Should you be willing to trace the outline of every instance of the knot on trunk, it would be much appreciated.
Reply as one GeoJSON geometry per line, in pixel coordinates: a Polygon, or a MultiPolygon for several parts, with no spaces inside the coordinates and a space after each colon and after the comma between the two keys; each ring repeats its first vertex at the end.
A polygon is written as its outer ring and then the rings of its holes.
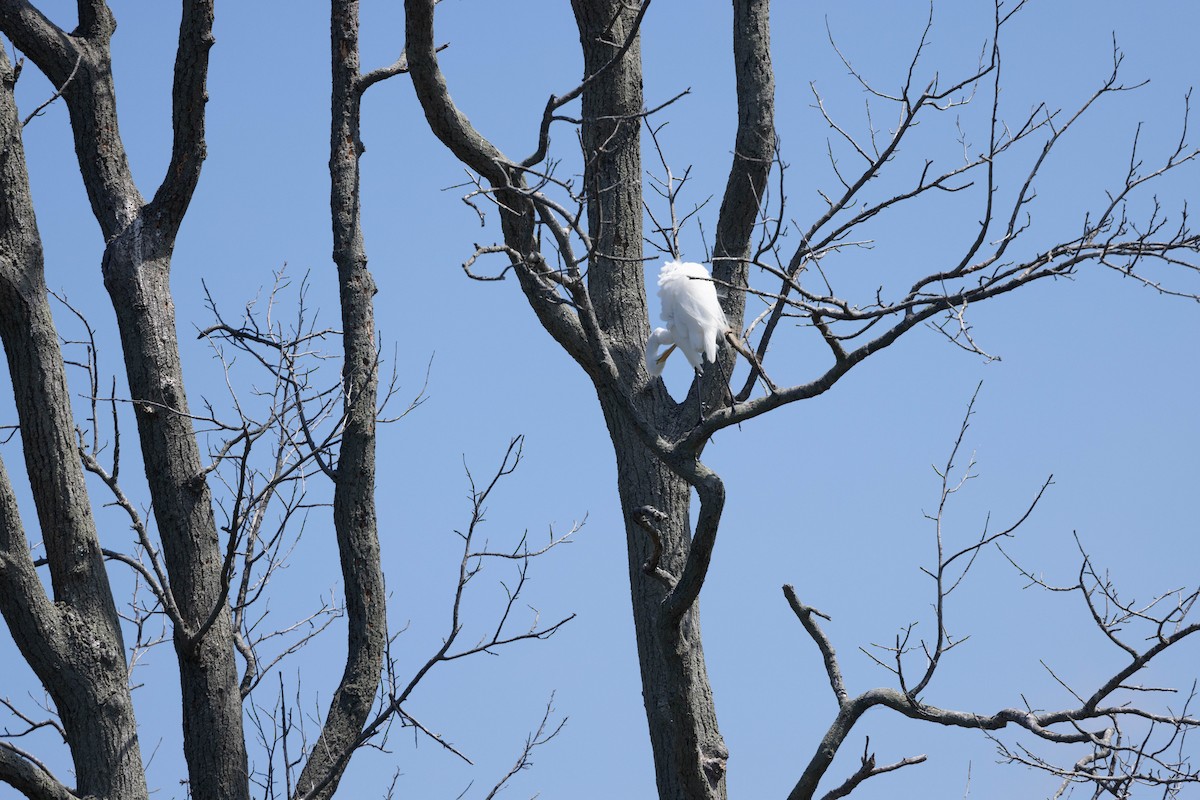
{"type": "Polygon", "coordinates": [[[729,751],[722,741],[702,745],[700,749],[700,764],[710,788],[715,790],[723,780],[726,773],[729,751]]]}
{"type": "Polygon", "coordinates": [[[634,512],[633,517],[636,524],[648,533],[653,546],[652,552],[641,568],[644,573],[655,577],[661,581],[669,588],[673,588],[676,581],[675,577],[659,567],[663,551],[662,535],[658,525],[667,521],[668,517],[665,513],[651,505],[646,505],[639,508],[634,512]]]}

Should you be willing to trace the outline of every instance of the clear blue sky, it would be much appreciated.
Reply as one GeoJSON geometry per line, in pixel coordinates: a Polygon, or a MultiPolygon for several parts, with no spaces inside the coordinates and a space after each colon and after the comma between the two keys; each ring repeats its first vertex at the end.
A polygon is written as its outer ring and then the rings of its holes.
{"type": "MultiPolygon", "coordinates": [[[[1053,582],[1072,582],[1078,566],[1072,531],[1133,598],[1196,583],[1200,307],[1088,269],[1074,281],[1043,282],[972,310],[976,340],[1003,360],[987,365],[922,329],[861,365],[827,394],[719,434],[704,456],[726,481],[729,501],[703,601],[704,642],[729,759],[732,798],[785,796],[835,712],[818,653],[788,609],[779,586],[793,582],[803,600],[826,612],[851,692],[891,683],[857,648],[890,641],[910,621],[928,634],[933,537],[921,513],[936,506],[938,482],[929,465],[944,462],[975,384],[985,381],[963,452],[976,452],[979,476],[954,504],[948,536],[965,545],[991,512],[994,525],[1015,519],[1050,472],[1056,481],[1010,551],[1053,582]]],[[[475,797],[506,771],[550,693],[569,724],[507,796],[648,798],[654,789],[630,619],[624,540],[611,451],[589,381],[539,328],[513,281],[483,285],[466,280],[458,264],[500,234],[459,201],[463,170],[430,135],[404,76],[369,90],[364,111],[363,208],[367,251],[378,282],[377,323],[405,391],[416,393],[432,356],[428,402],[380,436],[379,505],[392,626],[409,626],[394,645],[402,670],[413,670],[437,647],[447,624],[459,529],[468,522],[464,458],[478,477],[494,468],[511,436],[526,434],[526,462],[490,502],[486,533],[495,544],[588,520],[576,542],[535,565],[527,599],[547,619],[579,614],[556,638],[439,669],[414,697],[410,712],[477,762],[469,768],[428,741],[393,738],[390,756],[362,753],[344,784],[347,797],[381,797],[398,765],[398,796],[453,799],[473,780],[475,797]]],[[[208,161],[175,251],[173,281],[191,401],[225,402],[220,370],[190,332],[209,323],[199,286],[202,278],[232,316],[284,265],[294,279],[310,273],[312,304],[331,326],[338,320],[328,216],[328,14],[324,3],[219,1],[210,82],[208,161]]],[[[1069,108],[1086,98],[1110,71],[1113,32],[1125,54],[1125,80],[1150,84],[1102,104],[1039,179],[1033,236],[1069,238],[1122,173],[1138,122],[1148,164],[1177,141],[1185,90],[1200,74],[1195,3],[1033,2],[1006,32],[1002,113],[1014,119],[1040,101],[1069,108]]],[[[952,631],[973,637],[949,656],[924,699],[936,705],[991,712],[1007,706],[1066,707],[1072,701],[1038,661],[1083,690],[1124,663],[1094,630],[1078,597],[1040,594],[989,552],[949,610],[952,631]]],[[[790,215],[806,224],[835,182],[824,153],[829,130],[812,106],[811,81],[846,125],[862,130],[864,96],[827,44],[825,20],[860,71],[886,88],[897,88],[929,8],[921,2],[776,3],[773,48],[790,215]]],[[[448,0],[439,5],[437,38],[452,45],[440,57],[456,101],[477,127],[512,155],[532,151],[545,97],[573,88],[581,71],[568,4],[448,0]]],[[[694,165],[686,203],[721,193],[735,126],[727,4],[656,0],[643,31],[647,104],[654,105],[690,86],[691,95],[670,108],[664,141],[676,172],[694,165]]],[[[98,329],[103,374],[120,370],[119,349],[99,270],[102,242],[82,189],[61,102],[24,129],[50,287],[64,291],[98,329]]],[[[830,785],[855,769],[865,733],[882,763],[926,752],[929,762],[868,782],[854,797],[1010,798],[1051,795],[1054,781],[1016,767],[998,767],[989,740],[871,713],[854,733],[830,774],[830,785]]],[[[113,47],[123,135],[142,193],[151,196],[168,161],[170,72],[178,15],[175,3],[113,0],[119,26],[113,47]]],[[[846,285],[872,286],[920,271],[970,235],[970,208],[935,206],[870,227],[877,245],[840,265],[846,285]]],[[[147,654],[135,695],[152,787],[164,798],[184,796],[170,645],[147,654]]],[[[280,626],[340,589],[327,511],[316,508],[270,609],[280,626]]],[[[990,28],[987,2],[940,2],[922,80],[972,67],[990,28]]],[[[292,692],[298,675],[309,713],[325,709],[344,645],[339,629],[281,668],[292,692]]],[[[363,67],[390,64],[403,44],[400,4],[366,0],[363,67]]],[[[803,329],[781,340],[774,379],[800,383],[816,376],[824,345],[803,329]]],[[[899,179],[916,174],[925,157],[955,158],[954,128],[930,126],[894,164],[899,179]]],[[[504,565],[474,583],[466,639],[483,635],[504,565]]],[[[5,633],[0,636],[6,695],[20,699],[33,684],[5,633]]],[[[1146,681],[1190,686],[1199,654],[1195,643],[1146,681]]],[[[126,521],[109,508],[99,518],[105,546],[132,548],[126,521]]],[[[1161,187],[1166,208],[1196,194],[1200,168],[1161,187]]],[[[22,108],[34,108],[51,90],[30,66],[18,86],[22,108]]],[[[73,2],[42,0],[37,4],[62,27],[73,28],[73,2]]],[[[573,169],[571,130],[556,128],[556,150],[573,169]]],[[[682,358],[665,375],[678,396],[688,380],[682,358]]],[[[698,229],[690,229],[684,256],[703,259],[698,229]]],[[[45,738],[27,745],[67,772],[45,738]]],[[[15,441],[2,450],[17,481],[21,460],[15,441]]],[[[717,202],[699,213],[706,233],[715,229],[717,202]]],[[[147,502],[129,461],[127,491],[147,502]]],[[[9,396],[1,394],[0,423],[12,419],[9,396]]],[[[258,700],[269,704],[279,685],[272,678],[258,700]]],[[[79,334],[60,310],[64,337],[79,334]]]]}

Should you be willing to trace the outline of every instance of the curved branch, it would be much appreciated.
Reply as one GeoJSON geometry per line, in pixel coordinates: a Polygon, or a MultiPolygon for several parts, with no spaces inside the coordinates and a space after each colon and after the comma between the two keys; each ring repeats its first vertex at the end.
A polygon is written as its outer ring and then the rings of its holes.
{"type": "Polygon", "coordinates": [[[82,60],[82,51],[77,57],[74,67],[64,83],[45,101],[24,117],[22,121],[22,127],[26,126],[35,118],[41,115],[43,111],[55,102],[63,93],[77,73],[82,60]]]}
{"type": "MultiPolygon", "coordinates": [[[[1200,631],[1199,623],[1181,629],[1148,649],[1124,668],[1118,671],[1078,707],[1037,713],[1017,708],[1005,708],[991,714],[945,709],[920,702],[909,694],[892,688],[874,688],[851,699],[839,694],[839,711],[791,794],[788,800],[808,800],[813,797],[819,783],[854,725],[869,710],[877,706],[886,707],[907,717],[951,727],[989,731],[1000,730],[1013,723],[1046,741],[1062,744],[1096,744],[1106,741],[1108,727],[1100,731],[1086,731],[1080,723],[1096,720],[1109,720],[1118,715],[1135,716],[1185,729],[1200,728],[1200,719],[1186,716],[1165,717],[1127,706],[1103,707],[1099,704],[1167,648],[1200,631]],[[1070,732],[1055,731],[1052,726],[1071,725],[1070,732]]],[[[828,641],[818,627],[814,633],[806,622],[805,627],[825,655],[828,641]]],[[[826,667],[831,683],[841,680],[836,661],[826,658],[826,667]]]]}
{"type": "Polygon", "coordinates": [[[78,800],[77,796],[55,778],[44,765],[6,742],[0,741],[0,782],[7,783],[31,800],[78,800]]]}
{"type": "Polygon", "coordinates": [[[331,6],[332,113],[330,135],[331,219],[334,244],[333,257],[337,267],[345,354],[343,363],[344,429],[334,481],[333,517],[344,588],[348,630],[345,665],[321,729],[320,736],[301,772],[296,791],[307,797],[332,798],[346,765],[358,744],[381,681],[387,638],[386,600],[375,501],[378,358],[376,353],[374,305],[375,283],[367,267],[360,215],[360,95],[356,89],[359,79],[359,0],[335,0],[331,6]]]}
{"type": "Polygon", "coordinates": [[[113,494],[115,504],[127,513],[140,544],[151,563],[152,575],[139,561],[106,549],[102,551],[107,558],[113,558],[129,565],[141,574],[152,592],[163,606],[164,611],[178,629],[187,636],[188,627],[175,601],[160,557],[153,545],[145,525],[133,504],[125,494],[115,475],[108,472],[89,451],[79,448],[81,462],[87,470],[98,476],[113,494]]]}
{"type": "Polygon", "coordinates": [[[513,163],[495,146],[477,131],[455,105],[451,97],[443,74],[437,64],[433,30],[433,19],[436,0],[405,0],[406,52],[413,84],[431,130],[454,154],[457,158],[497,187],[506,186],[510,183],[506,167],[513,163]]]}
{"type": "Polygon", "coordinates": [[[54,85],[64,87],[63,96],[70,111],[76,153],[92,209],[106,240],[110,240],[132,222],[144,202],[134,183],[124,147],[118,134],[115,93],[108,43],[115,28],[115,20],[106,5],[99,0],[80,3],[80,26],[74,34],[64,33],[26,0],[0,0],[0,28],[46,75],[54,85]],[[77,62],[79,68],[71,78],[77,62]]]}
{"type": "Polygon", "coordinates": [[[0,30],[41,69],[55,86],[65,86],[74,67],[83,54],[82,50],[70,36],[47,18],[27,0],[0,0],[0,30]]]}
{"type": "Polygon", "coordinates": [[[723,306],[731,328],[736,331],[741,330],[745,309],[744,287],[747,279],[750,244],[775,154],[776,140],[774,124],[774,79],[770,53],[769,0],[735,0],[733,4],[733,50],[738,102],[738,121],[733,160],[719,213],[713,259],[713,277],[730,287],[723,306]]]}
{"type": "Polygon", "coordinates": [[[594,370],[592,352],[579,319],[531,265],[543,262],[536,233],[536,211],[525,186],[522,170],[471,125],[454,103],[437,62],[433,30],[434,0],[406,0],[406,53],[414,88],[432,132],[465,165],[488,181],[498,194],[505,244],[523,257],[510,256],[527,299],[545,329],[591,374],[594,370]]]}
{"type": "Polygon", "coordinates": [[[667,465],[696,490],[700,505],[696,526],[683,569],[676,584],[663,600],[663,623],[677,626],[685,613],[694,605],[703,586],[711,560],[725,500],[725,487],[719,476],[696,459],[679,465],[679,459],[666,460],[667,465]]]}
{"type": "MultiPolygon", "coordinates": [[[[0,609],[17,645],[39,674],[48,676],[53,680],[60,675],[67,656],[59,645],[66,640],[62,636],[59,610],[49,599],[37,574],[20,518],[16,499],[2,459],[0,459],[0,609]]],[[[55,681],[55,690],[65,692],[66,687],[55,681]]]]}
{"type": "MultiPolygon", "coordinates": [[[[785,303],[781,300],[793,289],[792,280],[808,260],[839,240],[852,227],[878,213],[880,209],[865,209],[852,219],[843,223],[818,240],[818,234],[844,210],[851,207],[863,187],[876,177],[897,152],[901,142],[915,126],[925,108],[941,109],[936,102],[951,93],[979,81],[998,68],[998,52],[993,44],[992,61],[947,90],[938,91],[936,78],[914,99],[911,93],[912,73],[926,43],[927,28],[914,52],[909,69],[909,78],[900,97],[882,95],[871,88],[844,58],[834,43],[834,48],[849,70],[863,85],[866,90],[877,96],[901,104],[901,116],[894,131],[881,152],[876,148],[873,158],[866,156],[861,147],[851,140],[856,150],[867,157],[868,163],[853,184],[843,179],[844,192],[836,199],[826,198],[829,208],[801,235],[800,244],[788,262],[778,302],[773,306],[757,348],[758,359],[763,360],[774,332],[784,315],[785,303]]],[[[754,379],[752,375],[740,395],[748,396],[754,379]]],[[[829,118],[821,106],[822,114],[834,129],[845,135],[829,118]]],[[[1003,20],[998,19],[994,33],[993,43],[1003,20]]],[[[927,185],[923,183],[913,195],[935,185],[927,185]]]]}
{"type": "Polygon", "coordinates": [[[591,74],[586,76],[580,84],[562,96],[553,95],[548,99],[539,128],[538,145],[536,152],[521,162],[522,168],[530,168],[540,163],[547,156],[549,145],[549,127],[557,118],[553,115],[556,110],[578,98],[589,85],[605,73],[624,58],[638,37],[643,20],[652,0],[642,0],[637,13],[627,32],[623,43],[607,63],[591,74]]]}
{"type": "Polygon", "coordinates": [[[26,470],[46,548],[55,603],[50,602],[34,566],[7,474],[0,464],[0,608],[22,654],[55,702],[71,745],[81,792],[103,796],[122,791],[131,797],[145,796],[145,785],[125,670],[112,670],[112,663],[124,663],[124,646],[120,624],[98,540],[77,448],[63,358],[48,302],[40,237],[35,220],[13,92],[15,76],[5,53],[0,49],[0,172],[0,322],[0,329],[20,427],[26,470]],[[94,712],[102,704],[106,710],[101,716],[94,712]]]}
{"type": "Polygon", "coordinates": [[[789,584],[783,587],[783,592],[791,608],[809,635],[817,645],[821,653],[832,690],[840,707],[848,703],[848,697],[840,667],[832,644],[820,626],[812,617],[817,616],[829,620],[829,617],[819,611],[800,602],[793,586],[789,584]]]}
{"type": "MultiPolygon", "coordinates": [[[[1060,244],[1023,262],[1009,263],[995,268],[976,283],[948,290],[943,294],[931,294],[866,311],[842,311],[837,308],[799,304],[808,313],[822,314],[837,320],[871,320],[900,315],[899,320],[876,337],[844,355],[816,379],[732,406],[718,409],[706,417],[677,446],[683,452],[697,452],[712,434],[724,428],[758,416],[772,409],[825,392],[852,368],[872,354],[889,346],[910,329],[938,314],[1003,295],[1034,281],[1073,274],[1080,265],[1092,262],[1130,275],[1137,261],[1152,259],[1193,270],[1199,269],[1193,264],[1182,260],[1178,253],[1200,253],[1200,236],[1183,227],[1168,240],[1155,240],[1150,237],[1155,231],[1138,233],[1128,221],[1109,219],[1091,227],[1090,237],[1094,238],[1109,225],[1120,225],[1122,233],[1131,234],[1131,238],[1119,240],[1113,236],[1108,241],[1077,240],[1060,244]]],[[[1197,295],[1172,292],[1190,299],[1200,299],[1197,295]]],[[[1178,161],[1171,168],[1186,162],[1178,161]]]]}
{"type": "MultiPolygon", "coordinates": [[[[368,73],[359,75],[354,85],[354,92],[360,97],[372,86],[384,80],[409,72],[407,53],[402,51],[399,57],[389,65],[375,69],[368,73]]],[[[448,47],[448,43],[437,47],[435,52],[440,52],[448,47]]]]}
{"type": "Polygon", "coordinates": [[[823,796],[822,800],[838,800],[849,795],[867,779],[913,765],[925,762],[928,758],[924,755],[905,758],[898,762],[882,766],[877,766],[874,754],[869,752],[869,736],[865,744],[860,768],[838,787],[828,792],[823,796]]]}
{"type": "Polygon", "coordinates": [[[213,36],[214,0],[184,0],[180,25],[172,94],[173,141],[171,158],[166,174],[147,211],[156,224],[170,231],[169,238],[178,230],[198,182],[203,162],[206,156],[205,129],[205,108],[208,99],[206,85],[210,50],[215,41],[213,36]]]}

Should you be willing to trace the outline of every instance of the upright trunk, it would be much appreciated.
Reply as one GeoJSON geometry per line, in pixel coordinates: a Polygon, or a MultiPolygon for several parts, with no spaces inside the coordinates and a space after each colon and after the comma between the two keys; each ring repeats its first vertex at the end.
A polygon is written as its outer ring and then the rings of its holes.
{"type": "Polygon", "coordinates": [[[153,200],[146,204],[134,181],[119,132],[110,45],[117,24],[106,2],[79,3],[79,26],[69,35],[25,4],[0,3],[0,26],[62,91],[70,116],[82,179],[106,244],[102,265],[104,281],[116,313],[147,478],[173,597],[183,620],[174,635],[181,679],[184,750],[188,764],[190,795],[197,800],[248,798],[247,762],[227,591],[229,577],[186,399],[169,284],[170,259],[176,235],[198,181],[205,153],[204,126],[208,56],[212,44],[213,0],[183,0],[172,95],[173,140],[171,162],[153,200]]]}
{"type": "Polygon", "coordinates": [[[691,542],[689,519],[691,487],[671,472],[632,433],[614,403],[601,401],[616,455],[619,491],[625,523],[634,619],[645,706],[655,764],[659,800],[688,800],[725,797],[725,774],[728,751],[719,730],[701,642],[698,606],[693,604],[677,625],[669,620],[662,606],[668,587],[642,569],[651,557],[652,545],[648,533],[636,521],[637,510],[649,505],[665,514],[657,528],[662,541],[661,569],[673,576],[681,574],[691,542]]]}
{"type": "MultiPolygon", "coordinates": [[[[22,432],[22,442],[44,542],[51,562],[57,607],[53,626],[44,619],[30,625],[25,612],[8,613],[7,603],[1,603],[16,643],[53,699],[70,747],[79,795],[133,800],[147,796],[132,702],[128,686],[125,647],[106,574],[72,435],[73,423],[57,335],[44,298],[27,303],[0,290],[0,326],[22,432]],[[60,494],[48,500],[40,495],[52,491],[60,494]]],[[[21,546],[30,555],[23,536],[12,541],[13,556],[21,546]]],[[[46,615],[30,607],[22,601],[29,616],[46,615]]],[[[10,581],[6,568],[0,568],[3,581],[10,581]]],[[[40,585],[30,585],[29,591],[40,592],[40,585]]]]}
{"type": "Polygon", "coordinates": [[[49,565],[55,603],[50,604],[35,570],[7,476],[0,464],[0,609],[19,648],[55,703],[70,747],[79,796],[146,798],[147,794],[127,677],[124,642],[91,511],[78,454],[64,366],[44,281],[42,249],[30,196],[19,121],[12,94],[15,78],[5,53],[0,49],[0,208],[0,334],[7,359],[27,469],[49,565]]]}
{"type": "Polygon", "coordinates": [[[107,246],[103,263],[104,282],[113,302],[123,346],[130,395],[133,400],[144,462],[172,592],[187,630],[174,630],[182,696],[184,751],[188,766],[191,796],[197,800],[248,798],[247,758],[242,730],[242,707],[234,658],[231,615],[227,600],[228,572],[212,509],[212,495],[203,476],[200,455],[186,399],[169,280],[171,241],[155,228],[144,225],[141,214],[107,246]]]}
{"type": "MultiPolygon", "coordinates": [[[[676,405],[660,380],[648,381],[642,357],[649,326],[642,255],[642,178],[640,133],[643,117],[640,46],[637,29],[648,2],[637,5],[617,0],[572,0],[584,55],[585,79],[580,87],[550,101],[545,112],[538,152],[519,164],[482,136],[456,107],[437,64],[433,32],[433,0],[406,0],[406,46],[416,93],[432,131],[461,160],[497,190],[505,243],[526,297],[544,327],[593,379],[615,450],[620,495],[625,518],[632,600],[643,688],[660,799],[724,799],[727,750],[719,732],[701,646],[696,602],[711,555],[725,495],[720,479],[698,461],[700,446],[685,451],[675,446],[696,423],[694,404],[676,405]],[[586,289],[568,233],[552,204],[524,183],[525,170],[546,156],[552,111],[581,95],[582,139],[588,224],[586,289]],[[537,226],[548,228],[567,264],[565,275],[545,275],[537,226]],[[696,486],[701,503],[697,536],[689,528],[690,486],[696,486]],[[656,569],[644,571],[657,541],[662,545],[656,569]],[[644,529],[647,506],[654,510],[653,531],[644,529]],[[571,298],[565,304],[557,286],[571,298]]],[[[749,228],[755,218],[762,177],[741,162],[748,159],[766,175],[772,149],[769,114],[739,113],[739,145],[755,137],[767,154],[738,155],[725,206],[738,209],[737,221],[723,220],[718,227],[729,240],[721,251],[744,259],[749,228]],[[748,136],[751,121],[758,136],[748,136]]],[[[758,65],[756,74],[770,76],[766,50],[766,0],[735,0],[735,37],[755,26],[752,48],[738,48],[739,106],[752,107],[741,65],[758,65]]]]}
{"type": "MultiPolygon", "coordinates": [[[[659,566],[672,576],[680,575],[692,540],[689,522],[690,487],[662,463],[635,432],[620,401],[601,390],[600,399],[616,455],[619,491],[625,520],[633,610],[645,704],[661,800],[694,800],[725,797],[725,766],[728,753],[719,731],[701,645],[697,607],[689,608],[677,624],[662,609],[668,586],[643,570],[652,552],[652,538],[636,521],[638,510],[649,505],[666,515],[658,528],[663,550],[659,566]]],[[[643,108],[640,43],[635,39],[622,59],[609,65],[632,30],[636,11],[615,0],[573,0],[587,75],[598,75],[582,92],[582,135],[588,203],[589,234],[594,246],[588,286],[598,321],[609,338],[611,352],[626,386],[637,385],[648,324],[642,256],[642,171],[640,155],[641,112],[643,108]]],[[[643,414],[665,432],[674,429],[678,410],[657,382],[634,397],[643,414]]]]}
{"type": "MultiPolygon", "coordinates": [[[[190,795],[197,800],[235,800],[248,797],[247,764],[227,593],[229,578],[186,400],[169,283],[170,260],[176,235],[197,184],[205,153],[204,128],[208,58],[212,44],[213,0],[183,0],[172,93],[173,140],[171,162],[153,200],[147,205],[135,184],[119,132],[110,45],[117,24],[106,2],[79,2],[79,26],[69,35],[26,3],[0,3],[0,27],[61,90],[69,112],[83,182],[106,244],[102,265],[104,280],[117,316],[148,483],[173,597],[182,617],[174,633],[181,678],[184,751],[188,763],[190,795]]],[[[98,796],[121,797],[120,793],[100,792],[98,796]]],[[[118,674],[126,680],[123,657],[118,674]]]]}
{"type": "Polygon", "coordinates": [[[330,702],[320,737],[296,784],[302,795],[322,785],[315,798],[332,797],[372,709],[381,678],[387,633],[386,598],[374,499],[378,370],[373,305],[376,288],[367,260],[361,227],[359,180],[360,137],[359,10],[358,0],[333,0],[331,11],[331,59],[332,73],[330,161],[333,259],[337,267],[344,347],[343,380],[345,424],[336,470],[333,519],[342,570],[347,619],[347,650],[345,670],[330,702]]]}

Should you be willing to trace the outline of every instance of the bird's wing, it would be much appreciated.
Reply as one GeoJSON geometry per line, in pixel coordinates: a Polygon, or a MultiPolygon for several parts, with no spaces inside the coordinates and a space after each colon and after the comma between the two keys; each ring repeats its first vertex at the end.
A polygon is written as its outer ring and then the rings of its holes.
{"type": "Polygon", "coordinates": [[[712,281],[705,272],[703,277],[689,277],[686,292],[682,294],[680,304],[676,312],[676,323],[682,318],[686,318],[687,339],[690,352],[694,353],[697,364],[705,358],[715,363],[718,342],[729,327],[712,281]]]}
{"type": "Polygon", "coordinates": [[[686,274],[677,262],[669,262],[661,269],[658,284],[658,294],[660,301],[661,317],[669,326],[678,319],[678,312],[686,297],[689,282],[686,274]]]}
{"type": "MultiPolygon", "coordinates": [[[[685,356],[695,371],[701,369],[704,355],[708,350],[707,339],[711,339],[702,326],[695,324],[694,320],[690,320],[683,330],[680,338],[685,341],[681,346],[685,356]]],[[[715,357],[710,359],[715,361],[715,357]]]]}
{"type": "Polygon", "coordinates": [[[718,342],[728,326],[710,275],[703,265],[692,263],[668,262],[662,266],[658,280],[661,315],[674,337],[674,342],[681,347],[693,368],[699,369],[705,358],[715,362],[718,342]]]}

